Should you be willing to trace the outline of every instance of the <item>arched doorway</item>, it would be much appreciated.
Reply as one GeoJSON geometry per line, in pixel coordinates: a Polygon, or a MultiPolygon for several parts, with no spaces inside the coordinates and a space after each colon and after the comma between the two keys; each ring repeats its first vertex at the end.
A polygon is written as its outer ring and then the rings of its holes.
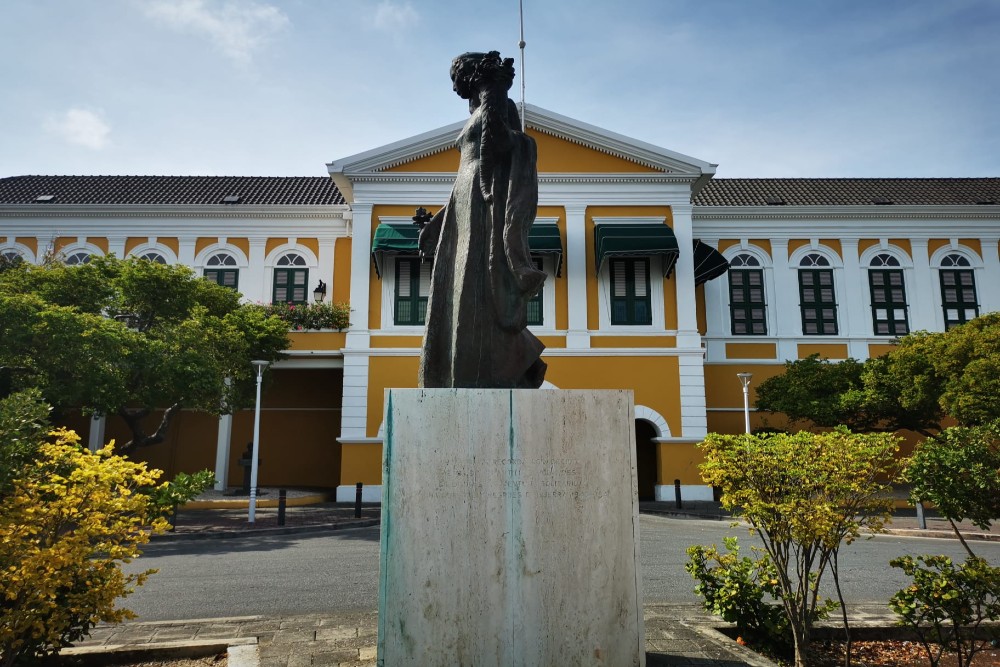
{"type": "Polygon", "coordinates": [[[657,462],[657,443],[653,441],[657,436],[657,432],[653,424],[643,419],[635,419],[637,477],[638,485],[638,499],[642,501],[655,500],[655,490],[658,469],[657,462]]]}

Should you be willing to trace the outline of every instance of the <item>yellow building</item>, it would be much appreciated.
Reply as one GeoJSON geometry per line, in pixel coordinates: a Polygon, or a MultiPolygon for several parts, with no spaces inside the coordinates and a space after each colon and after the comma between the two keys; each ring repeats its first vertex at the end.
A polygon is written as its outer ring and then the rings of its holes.
{"type": "MultiPolygon", "coordinates": [[[[753,372],[753,384],[781,370],[783,362],[817,352],[831,359],[864,358],[884,352],[896,336],[918,329],[940,330],[986,311],[1000,310],[1000,179],[718,179],[714,165],[529,106],[525,124],[538,145],[539,209],[530,240],[533,257],[550,278],[530,308],[531,329],[546,344],[547,388],[626,388],[635,391],[640,497],[671,499],[677,479],[687,500],[712,497],[698,475],[698,443],[708,431],[743,432],[743,393],[736,373],[753,372]]],[[[454,144],[461,122],[328,164],[328,176],[291,179],[169,177],[19,177],[0,180],[0,253],[17,253],[31,260],[50,245],[72,261],[75,254],[159,255],[163,261],[186,263],[213,280],[231,280],[249,300],[308,299],[318,279],[330,285],[327,298],[352,305],[350,330],[294,333],[289,358],[276,366],[263,402],[261,484],[335,488],[340,500],[353,500],[356,482],[364,483],[366,501],[380,499],[383,389],[415,386],[430,263],[421,264],[415,253],[414,209],[435,210],[447,201],[459,158],[454,144]]],[[[250,438],[251,412],[220,418],[184,414],[169,442],[150,449],[149,460],[169,471],[214,467],[222,483],[239,484],[238,460],[250,438]]],[[[90,429],[95,444],[120,429],[111,419],[90,429]]],[[[766,425],[755,413],[752,426],[766,425]]]]}

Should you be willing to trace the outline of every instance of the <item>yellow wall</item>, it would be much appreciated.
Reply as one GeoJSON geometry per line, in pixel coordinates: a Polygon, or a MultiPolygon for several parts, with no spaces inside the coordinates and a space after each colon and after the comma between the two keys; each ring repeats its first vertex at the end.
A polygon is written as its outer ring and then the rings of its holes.
{"type": "MultiPolygon", "coordinates": [[[[334,271],[333,284],[331,288],[331,302],[336,303],[350,303],[350,289],[351,273],[350,268],[352,239],[348,237],[340,237],[335,240],[334,251],[334,271]]],[[[351,321],[364,316],[360,313],[351,313],[351,321]]]]}
{"type": "Polygon", "coordinates": [[[743,394],[742,385],[736,374],[741,372],[752,372],[753,376],[750,387],[750,405],[754,405],[756,393],[756,388],[760,383],[769,378],[784,373],[784,364],[766,364],[749,362],[745,364],[706,364],[704,368],[705,376],[707,408],[743,408],[743,394]]]}
{"type": "Polygon", "coordinates": [[[777,357],[776,344],[772,343],[726,343],[726,359],[774,359],[777,357]]]}
{"type": "Polygon", "coordinates": [[[413,348],[420,347],[422,343],[422,335],[392,335],[388,336],[380,335],[371,337],[370,344],[371,348],[413,348]]]}
{"type": "Polygon", "coordinates": [[[33,237],[16,237],[14,241],[23,245],[29,248],[37,257],[38,251],[38,245],[37,238],[33,237]]]}
{"type": "Polygon", "coordinates": [[[304,332],[290,332],[289,336],[291,343],[289,350],[340,350],[345,347],[346,333],[340,332],[302,331],[304,332]]]}
{"type": "Polygon", "coordinates": [[[383,419],[384,405],[384,389],[389,388],[416,388],[419,358],[415,356],[399,357],[382,357],[372,356],[369,361],[368,397],[367,436],[372,437],[376,436],[383,419]]]}
{"type": "Polygon", "coordinates": [[[819,354],[821,358],[834,359],[845,359],[849,357],[847,344],[823,343],[807,344],[803,343],[798,345],[798,358],[802,359],[814,354],[819,354]]]}
{"type": "Polygon", "coordinates": [[[381,484],[382,460],[382,444],[353,444],[342,446],[341,485],[354,485],[359,482],[366,485],[381,484]]]}
{"type": "Polygon", "coordinates": [[[289,238],[285,237],[283,238],[269,238],[266,243],[265,248],[265,256],[269,256],[276,248],[286,244],[289,238]]]}
{"type": "Polygon", "coordinates": [[[249,239],[245,238],[228,238],[227,243],[232,245],[238,248],[249,258],[250,252],[250,248],[249,239]]]}
{"type": "Polygon", "coordinates": [[[703,462],[704,458],[701,450],[694,443],[657,443],[658,452],[657,459],[658,464],[657,483],[668,486],[673,485],[675,480],[680,480],[681,484],[688,485],[702,485],[704,484],[697,467],[703,462]]]}
{"type": "MultiPolygon", "coordinates": [[[[529,128],[527,134],[535,139],[538,149],[538,171],[562,173],[642,173],[655,172],[659,170],[608,154],[547,134],[529,128]]],[[[456,172],[459,166],[460,154],[456,147],[393,167],[385,170],[391,172],[456,172]]]]}
{"type": "Polygon", "coordinates": [[[873,343],[868,345],[868,353],[870,357],[877,357],[888,353],[893,350],[896,346],[892,344],[877,344],[873,343]]]}
{"type": "Polygon", "coordinates": [[[634,336],[612,335],[593,335],[590,339],[590,344],[591,348],[653,348],[676,347],[676,337],[672,336],[634,336]]]}

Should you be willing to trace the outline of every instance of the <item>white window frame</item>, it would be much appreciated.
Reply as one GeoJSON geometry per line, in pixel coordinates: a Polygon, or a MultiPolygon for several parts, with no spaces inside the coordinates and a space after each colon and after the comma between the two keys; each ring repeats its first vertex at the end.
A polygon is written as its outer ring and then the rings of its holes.
{"type": "Polygon", "coordinates": [[[388,254],[383,263],[383,270],[381,278],[382,290],[381,325],[379,331],[389,331],[400,334],[423,334],[425,325],[395,325],[395,312],[394,312],[396,285],[396,258],[416,258],[416,255],[404,254],[388,254]]]}
{"type": "Polygon", "coordinates": [[[890,334],[875,334],[872,312],[871,294],[869,270],[879,270],[883,267],[872,267],[871,264],[875,257],[885,254],[894,257],[899,263],[899,267],[884,267],[888,269],[898,269],[902,271],[904,280],[904,293],[906,298],[907,312],[907,325],[910,332],[914,331],[914,314],[913,303],[916,292],[914,286],[914,269],[912,259],[906,251],[897,245],[878,243],[867,248],[859,257],[859,264],[864,273],[861,298],[868,318],[866,326],[870,335],[880,338],[893,339],[898,336],[890,334]]]}
{"type": "Polygon", "coordinates": [[[89,254],[92,258],[97,257],[104,257],[105,253],[97,246],[88,242],[77,241],[66,245],[59,250],[58,255],[60,258],[65,259],[76,253],[85,252],[89,254]]]}
{"type": "Polygon", "coordinates": [[[943,309],[943,296],[941,292],[940,272],[941,268],[950,269],[956,267],[942,267],[941,263],[946,256],[956,254],[963,256],[968,259],[970,264],[967,268],[972,270],[975,281],[977,301],[979,308],[980,316],[985,312],[982,306],[982,278],[984,274],[984,264],[979,254],[972,249],[953,240],[952,242],[936,250],[930,257],[935,308],[935,322],[937,331],[945,331],[945,321],[943,309]]]}
{"type": "Polygon", "coordinates": [[[555,257],[550,254],[541,254],[531,256],[542,261],[542,269],[547,275],[541,291],[542,295],[542,313],[543,321],[542,325],[532,325],[527,328],[534,333],[543,333],[548,334],[556,332],[555,283],[555,257]]]}
{"type": "Polygon", "coordinates": [[[844,275],[844,265],[840,254],[828,246],[817,243],[807,243],[789,254],[789,270],[794,272],[795,288],[795,306],[798,319],[798,336],[810,340],[820,340],[847,337],[846,320],[844,313],[847,304],[846,281],[844,275]],[[837,334],[807,334],[803,331],[801,322],[802,318],[800,296],[799,269],[828,268],[832,270],[837,310],[837,334]],[[818,254],[826,258],[830,263],[829,267],[802,267],[801,262],[809,254],[818,254]]]}
{"type": "MultiPolygon", "coordinates": [[[[314,285],[313,281],[318,279],[318,260],[315,254],[308,248],[295,242],[287,242],[276,247],[265,256],[264,269],[264,284],[261,293],[263,297],[262,300],[266,303],[272,302],[274,288],[274,269],[279,268],[304,268],[309,270],[306,288],[306,303],[313,303],[312,294],[314,285]],[[295,253],[301,255],[305,261],[305,265],[294,267],[277,266],[278,260],[287,253],[295,253]]],[[[234,252],[234,248],[226,247],[225,251],[234,252]]],[[[207,255],[203,258],[207,261],[207,255]]],[[[237,258],[239,263],[239,254],[237,258]]]]}
{"type": "MultiPolygon", "coordinates": [[[[775,311],[777,299],[775,284],[773,264],[769,253],[761,247],[751,244],[734,244],[721,253],[727,261],[732,261],[736,256],[745,254],[755,257],[758,261],[763,272],[765,300],[765,315],[767,331],[766,335],[740,334],[732,334],[731,325],[731,310],[730,291],[728,281],[718,281],[722,314],[721,318],[724,328],[723,332],[706,332],[710,336],[720,336],[730,339],[745,339],[758,342],[763,341],[776,337],[776,331],[777,323],[775,311]]],[[[708,293],[708,285],[706,285],[706,300],[708,293]]]]}
{"type": "Polygon", "coordinates": [[[146,242],[138,245],[127,253],[127,257],[131,257],[138,258],[149,252],[155,252],[163,256],[167,265],[174,265],[178,263],[178,259],[176,253],[168,247],[154,241],[152,242],[146,242]]]}
{"type": "Polygon", "coordinates": [[[21,243],[14,241],[7,241],[7,242],[0,244],[0,254],[10,252],[14,252],[21,256],[25,263],[36,263],[35,253],[32,252],[29,247],[21,243]]]}

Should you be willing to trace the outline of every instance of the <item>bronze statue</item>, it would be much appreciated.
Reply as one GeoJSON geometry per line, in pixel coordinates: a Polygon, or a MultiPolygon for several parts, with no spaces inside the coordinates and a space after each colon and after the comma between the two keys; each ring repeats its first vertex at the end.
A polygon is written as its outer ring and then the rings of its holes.
{"type": "Polygon", "coordinates": [[[454,91],[468,101],[471,117],[456,140],[462,158],[449,201],[423,228],[418,239],[421,256],[435,256],[419,374],[420,387],[537,388],[543,383],[546,365],[539,357],[545,346],[527,330],[527,303],[542,287],[546,274],[534,268],[529,253],[528,234],[536,214],[538,194],[535,141],[521,130],[517,105],[507,97],[514,78],[513,59],[501,59],[497,51],[486,53],[467,53],[455,58],[450,69],[454,91]]]}

